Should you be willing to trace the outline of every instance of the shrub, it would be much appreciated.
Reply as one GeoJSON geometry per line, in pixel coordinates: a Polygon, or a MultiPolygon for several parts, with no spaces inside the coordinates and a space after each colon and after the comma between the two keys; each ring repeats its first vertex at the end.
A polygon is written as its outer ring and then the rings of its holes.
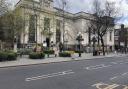
{"type": "Polygon", "coordinates": [[[74,51],[64,51],[67,53],[74,54],[76,52],[74,51]]]}
{"type": "Polygon", "coordinates": [[[71,57],[71,53],[66,52],[62,52],[58,54],[60,55],[58,56],[63,57],[71,57]]]}
{"type": "Polygon", "coordinates": [[[20,49],[19,48],[18,53],[21,53],[25,55],[29,55],[32,51],[32,49],[20,49]]]}
{"type": "Polygon", "coordinates": [[[47,50],[43,52],[46,54],[50,54],[48,55],[54,54],[54,50],[47,50]]]}
{"type": "Polygon", "coordinates": [[[75,53],[84,53],[84,51],[75,51],[75,53]]]}
{"type": "Polygon", "coordinates": [[[8,53],[8,54],[7,60],[10,61],[18,59],[17,58],[17,54],[15,53],[8,53]]]}
{"type": "Polygon", "coordinates": [[[7,51],[9,52],[5,51],[7,52],[0,52],[0,61],[10,61],[18,59],[17,58],[17,57],[16,53],[9,51],[11,52],[7,51]]]}
{"type": "Polygon", "coordinates": [[[4,52],[0,52],[0,61],[6,61],[8,56],[8,54],[4,52]]]}
{"type": "Polygon", "coordinates": [[[32,52],[34,53],[30,53],[29,56],[30,59],[42,59],[46,56],[45,55],[44,53],[40,53],[32,52]]]}

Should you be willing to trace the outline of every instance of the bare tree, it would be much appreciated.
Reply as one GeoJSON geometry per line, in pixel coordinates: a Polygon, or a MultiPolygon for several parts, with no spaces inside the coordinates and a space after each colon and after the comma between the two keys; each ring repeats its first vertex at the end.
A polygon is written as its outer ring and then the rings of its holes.
{"type": "Polygon", "coordinates": [[[107,33],[109,31],[113,29],[110,29],[114,27],[114,23],[116,19],[116,17],[118,13],[117,12],[117,8],[116,10],[115,4],[114,2],[110,2],[106,0],[105,3],[106,4],[100,4],[102,3],[98,0],[94,0],[93,5],[94,16],[93,14],[94,19],[93,17],[94,21],[93,19],[90,23],[90,27],[89,27],[91,31],[89,31],[93,34],[97,36],[98,45],[100,45],[100,41],[102,46],[103,55],[105,55],[105,48],[104,37],[107,33]]]}
{"type": "Polygon", "coordinates": [[[6,0],[0,0],[0,15],[4,14],[5,13],[9,10],[10,3],[6,0]]]}

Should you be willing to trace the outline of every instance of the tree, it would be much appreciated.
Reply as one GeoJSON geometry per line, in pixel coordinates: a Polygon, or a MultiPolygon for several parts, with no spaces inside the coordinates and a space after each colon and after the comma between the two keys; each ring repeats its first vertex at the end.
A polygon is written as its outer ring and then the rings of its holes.
{"type": "Polygon", "coordinates": [[[8,11],[9,9],[10,3],[7,2],[7,0],[0,0],[0,15],[2,15],[8,11]]]}
{"type": "Polygon", "coordinates": [[[21,34],[21,32],[23,28],[23,19],[22,18],[17,11],[13,12],[15,11],[11,11],[7,13],[0,17],[2,18],[0,18],[1,28],[0,29],[2,33],[1,32],[2,36],[0,39],[4,42],[11,44],[14,44],[15,36],[16,36],[18,40],[20,38],[18,38],[21,34]]]}
{"type": "Polygon", "coordinates": [[[102,3],[98,0],[94,0],[93,5],[93,12],[94,12],[93,16],[93,20],[91,22],[90,20],[90,25],[89,27],[91,31],[90,32],[96,36],[97,36],[98,45],[100,45],[100,41],[102,45],[103,56],[104,54],[105,56],[105,50],[104,37],[107,33],[108,31],[112,30],[113,26],[114,28],[114,23],[116,19],[116,17],[118,13],[117,12],[117,8],[116,10],[115,4],[114,2],[110,2],[106,0],[104,4],[105,5],[101,4],[102,3]]]}
{"type": "MultiPolygon", "coordinates": [[[[8,0],[0,0],[0,20],[2,19],[1,15],[2,16],[9,11],[10,2],[9,4],[7,1],[8,0]]],[[[4,35],[3,37],[4,33],[2,29],[3,25],[2,27],[2,21],[0,21],[0,50],[2,47],[2,40],[4,40],[4,35]]]]}

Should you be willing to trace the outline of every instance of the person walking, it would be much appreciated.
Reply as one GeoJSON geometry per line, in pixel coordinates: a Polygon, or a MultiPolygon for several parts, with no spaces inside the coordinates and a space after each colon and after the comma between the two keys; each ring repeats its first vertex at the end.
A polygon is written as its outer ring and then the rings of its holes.
{"type": "Polygon", "coordinates": [[[59,54],[59,50],[58,47],[54,45],[53,48],[55,56],[56,58],[59,54]]]}

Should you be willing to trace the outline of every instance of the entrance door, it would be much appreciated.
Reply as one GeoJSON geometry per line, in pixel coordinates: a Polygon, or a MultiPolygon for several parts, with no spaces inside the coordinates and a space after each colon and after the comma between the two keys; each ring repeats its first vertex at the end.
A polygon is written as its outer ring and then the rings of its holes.
{"type": "Polygon", "coordinates": [[[50,39],[48,38],[46,38],[46,41],[47,47],[50,47],[50,39]]]}

